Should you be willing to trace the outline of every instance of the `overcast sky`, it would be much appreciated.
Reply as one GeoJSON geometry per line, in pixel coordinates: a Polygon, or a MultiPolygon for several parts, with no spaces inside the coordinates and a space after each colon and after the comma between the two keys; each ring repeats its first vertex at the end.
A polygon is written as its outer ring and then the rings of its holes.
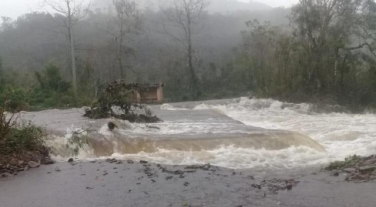
{"type": "MultiPolygon", "coordinates": [[[[0,16],[5,16],[13,18],[17,18],[18,16],[22,14],[27,13],[34,11],[43,11],[42,3],[41,5],[42,0],[0,0],[0,16]]],[[[274,7],[278,7],[283,6],[288,7],[297,2],[299,0],[253,0],[256,1],[261,2],[270,5],[274,7]]],[[[249,1],[247,0],[239,0],[242,1],[249,1]]],[[[211,0],[214,1],[216,0],[211,0]]]]}

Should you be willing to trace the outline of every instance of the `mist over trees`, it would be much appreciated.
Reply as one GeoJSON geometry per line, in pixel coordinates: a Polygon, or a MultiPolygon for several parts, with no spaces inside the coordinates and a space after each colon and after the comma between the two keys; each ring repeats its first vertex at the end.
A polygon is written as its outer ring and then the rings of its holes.
{"type": "Polygon", "coordinates": [[[316,97],[334,103],[368,106],[374,105],[376,100],[375,53],[375,20],[376,5],[374,1],[366,0],[361,1],[341,0],[302,0],[292,8],[291,18],[291,31],[286,31],[281,27],[272,27],[267,24],[261,24],[257,22],[249,22],[249,30],[244,34],[245,50],[248,54],[246,57],[252,66],[254,73],[256,88],[265,94],[287,98],[306,100],[316,97]]]}
{"type": "Polygon", "coordinates": [[[78,91],[77,86],[77,76],[75,48],[74,27],[77,22],[86,16],[88,9],[90,5],[86,6],[84,5],[84,1],[70,0],[57,1],[55,0],[45,0],[44,3],[50,7],[56,12],[64,17],[63,23],[67,30],[69,44],[70,46],[70,58],[72,71],[72,79],[73,91],[76,98],[78,91]]]}
{"type": "Polygon", "coordinates": [[[34,108],[76,106],[90,103],[103,88],[106,83],[122,78],[129,82],[155,83],[164,81],[166,101],[178,101],[242,96],[250,93],[293,101],[315,101],[319,99],[332,104],[340,103],[354,107],[370,107],[376,103],[375,30],[376,6],[373,0],[301,0],[292,8],[271,8],[265,5],[253,3],[248,4],[230,0],[213,1],[195,0],[134,1],[128,0],[94,0],[85,16],[75,23],[72,36],[66,26],[67,15],[61,13],[28,13],[14,20],[3,17],[0,32],[0,100],[16,100],[34,108]],[[77,101],[73,97],[75,96],[73,73],[77,74],[77,101]],[[76,63],[76,73],[72,68],[72,56],[76,63]],[[198,7],[190,7],[190,3],[203,3],[198,7]],[[59,86],[53,85],[46,82],[56,82],[59,86]],[[45,100],[51,100],[47,105],[45,100]],[[45,92],[40,93],[42,87],[45,92]],[[54,98],[59,101],[52,102],[54,98]]]}

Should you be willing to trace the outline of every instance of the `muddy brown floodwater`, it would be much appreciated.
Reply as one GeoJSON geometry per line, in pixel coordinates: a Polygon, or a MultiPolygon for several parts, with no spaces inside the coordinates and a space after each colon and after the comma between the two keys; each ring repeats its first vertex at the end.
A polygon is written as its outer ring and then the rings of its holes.
{"type": "Polygon", "coordinates": [[[316,113],[308,104],[291,104],[270,100],[241,98],[239,99],[157,105],[152,106],[153,111],[165,121],[154,124],[133,124],[110,119],[104,120],[89,120],[83,117],[83,109],[53,110],[38,112],[23,112],[21,117],[46,128],[50,135],[47,142],[52,148],[52,155],[57,160],[65,161],[73,155],[68,141],[74,133],[86,132],[90,145],[78,151],[76,162],[70,163],[62,162],[21,173],[13,177],[0,179],[0,207],[163,207],[167,206],[180,207],[189,206],[232,207],[249,206],[272,207],[276,206],[291,207],[365,207],[376,206],[376,182],[361,183],[345,182],[345,174],[334,177],[325,172],[318,172],[322,167],[335,160],[341,160],[350,155],[357,154],[366,156],[375,152],[376,146],[375,116],[370,114],[316,113]],[[120,128],[113,131],[108,130],[108,121],[114,121],[120,128]],[[213,166],[205,165],[200,167],[191,165],[202,165],[210,162],[213,166]],[[116,158],[121,160],[110,160],[116,158]]]}

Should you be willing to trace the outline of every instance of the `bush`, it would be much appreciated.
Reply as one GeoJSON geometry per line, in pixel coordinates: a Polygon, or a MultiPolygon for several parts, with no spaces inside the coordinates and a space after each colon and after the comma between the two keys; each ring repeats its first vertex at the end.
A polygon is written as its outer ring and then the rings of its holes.
{"type": "Polygon", "coordinates": [[[7,108],[8,111],[13,112],[18,112],[29,108],[27,101],[28,93],[25,89],[18,87],[12,87],[8,86],[3,88],[2,92],[0,95],[0,100],[1,104],[6,102],[7,108]]]}
{"type": "Polygon", "coordinates": [[[30,122],[23,122],[11,130],[11,135],[9,141],[9,145],[11,149],[15,152],[22,153],[20,152],[27,151],[38,151],[42,150],[44,143],[43,139],[42,139],[45,135],[45,131],[41,128],[34,125],[30,122]]]}
{"type": "Polygon", "coordinates": [[[324,169],[330,171],[335,170],[341,170],[349,167],[353,167],[358,165],[364,158],[360,156],[354,155],[352,156],[346,157],[344,161],[335,161],[329,164],[329,166],[324,169]]]}
{"type": "Polygon", "coordinates": [[[27,122],[17,123],[14,114],[10,115],[6,115],[4,107],[0,107],[0,117],[1,115],[0,123],[0,154],[5,155],[14,154],[18,154],[24,152],[40,152],[44,150],[44,143],[42,138],[45,134],[43,129],[32,124],[33,123],[27,122]]]}
{"type": "Polygon", "coordinates": [[[109,84],[104,93],[101,94],[97,102],[93,104],[91,108],[86,110],[86,112],[84,116],[93,119],[97,119],[108,118],[112,117],[130,121],[131,122],[141,122],[150,123],[162,121],[157,117],[153,116],[149,108],[142,104],[135,103],[136,92],[139,86],[136,84],[127,84],[123,81],[116,81],[110,84],[109,84]],[[117,109],[121,113],[116,113],[113,109],[117,109]],[[144,110],[143,114],[140,113],[140,110],[144,110]]]}
{"type": "Polygon", "coordinates": [[[0,83],[0,103],[4,103],[7,102],[7,110],[11,112],[17,112],[23,110],[40,110],[52,108],[63,108],[76,106],[77,101],[74,96],[70,83],[64,80],[63,79],[60,73],[60,69],[55,65],[49,64],[40,72],[35,72],[34,76],[29,74],[29,75],[22,76],[17,73],[13,73],[12,71],[8,71],[5,77],[5,82],[0,83]],[[17,76],[17,81],[13,80],[17,76]]]}
{"type": "Polygon", "coordinates": [[[0,107],[0,145],[3,145],[5,142],[7,138],[11,132],[11,128],[17,123],[14,120],[14,115],[7,117],[7,114],[5,113],[5,109],[4,107],[0,107]]]}
{"type": "Polygon", "coordinates": [[[73,94],[71,91],[71,87],[68,82],[63,80],[60,74],[60,69],[56,65],[50,64],[41,72],[36,72],[35,75],[36,79],[38,80],[39,86],[35,88],[30,96],[31,98],[29,101],[33,109],[42,109],[55,107],[62,108],[69,106],[75,105],[75,99],[73,94]]]}
{"type": "Polygon", "coordinates": [[[71,155],[76,156],[79,154],[79,150],[84,148],[89,145],[89,138],[86,131],[74,131],[72,134],[72,138],[71,136],[68,140],[68,142],[65,147],[71,151],[71,155]]]}
{"type": "Polygon", "coordinates": [[[60,72],[60,68],[53,64],[49,64],[42,73],[36,72],[35,74],[38,81],[40,85],[40,89],[48,91],[54,91],[60,93],[67,93],[70,88],[70,84],[62,79],[60,72]]]}

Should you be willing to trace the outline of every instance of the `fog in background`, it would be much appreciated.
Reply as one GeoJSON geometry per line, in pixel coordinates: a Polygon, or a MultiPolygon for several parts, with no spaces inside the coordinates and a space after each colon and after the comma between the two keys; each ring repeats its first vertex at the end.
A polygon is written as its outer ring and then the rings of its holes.
{"type": "Polygon", "coordinates": [[[357,107],[368,107],[376,102],[376,24],[376,3],[371,0],[280,1],[256,1],[244,2],[236,0],[190,0],[190,4],[201,3],[202,7],[187,7],[184,0],[92,0],[88,10],[83,6],[86,15],[78,17],[74,16],[74,21],[70,23],[66,14],[57,13],[39,1],[2,1],[0,8],[6,13],[15,16],[22,12],[26,12],[17,18],[2,18],[0,29],[0,83],[8,98],[13,95],[18,98],[40,96],[33,104],[46,104],[44,100],[49,100],[48,105],[56,108],[56,104],[76,102],[71,97],[72,93],[83,96],[81,102],[86,103],[96,98],[103,86],[112,81],[122,79],[128,82],[147,83],[165,82],[166,101],[180,101],[237,97],[256,92],[262,96],[297,101],[309,101],[322,99],[329,103],[345,103],[357,107]],[[62,99],[62,91],[71,98],[62,99]],[[46,91],[40,94],[41,88],[46,91]]]}
{"type": "MultiPolygon", "coordinates": [[[[0,0],[0,16],[10,17],[14,19],[23,14],[38,11],[47,11],[49,8],[44,7],[43,0],[0,0]]],[[[289,7],[298,2],[298,0],[259,0],[257,1],[252,1],[248,6],[244,6],[248,9],[252,9],[255,10],[260,9],[264,9],[270,7],[289,7]]],[[[232,1],[220,0],[212,0],[212,6],[215,8],[223,8],[230,7],[235,4],[237,4],[232,1]]],[[[159,3],[155,2],[161,2],[165,0],[145,0],[148,2],[152,2],[153,6],[157,7],[159,3]]],[[[95,0],[92,0],[94,7],[102,4],[95,0]]],[[[239,0],[239,1],[247,4],[248,0],[239,0]]]]}

